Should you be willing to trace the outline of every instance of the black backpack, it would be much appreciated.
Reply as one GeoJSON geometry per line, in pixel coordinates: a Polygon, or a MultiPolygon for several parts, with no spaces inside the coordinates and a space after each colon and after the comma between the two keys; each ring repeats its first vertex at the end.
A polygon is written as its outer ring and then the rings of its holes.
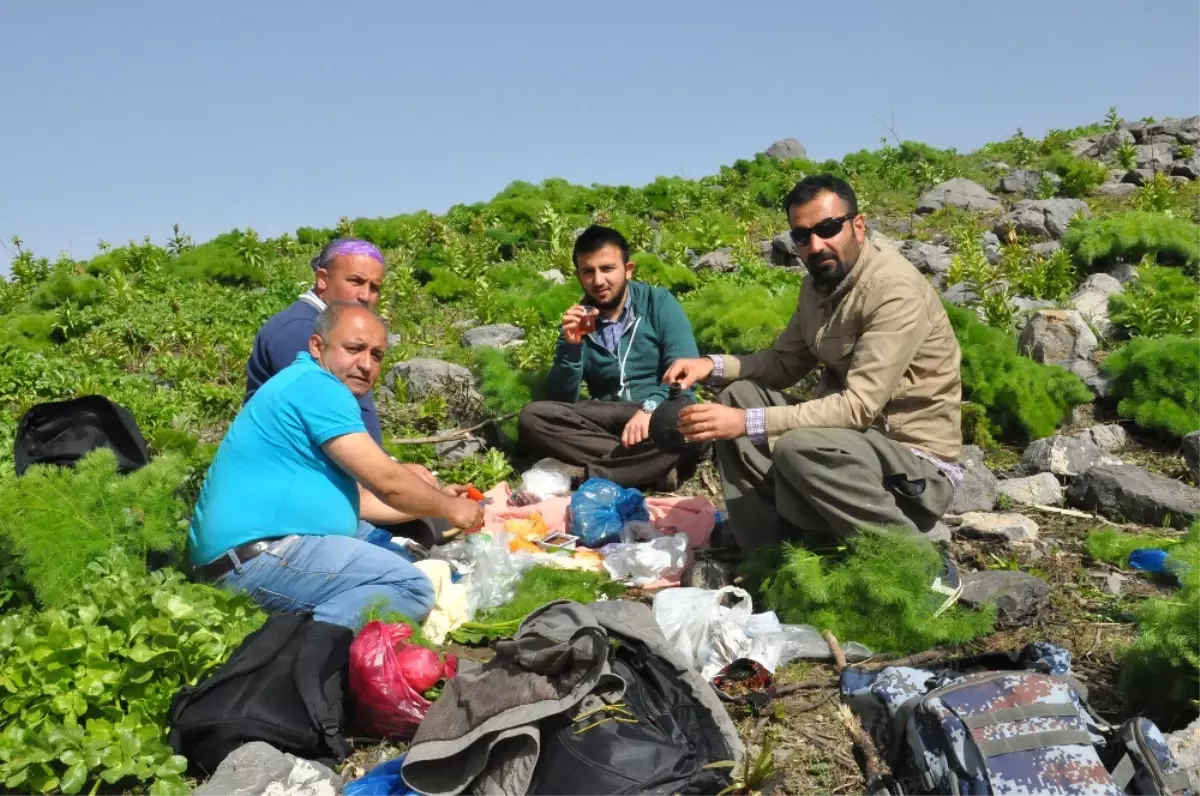
{"type": "Polygon", "coordinates": [[[609,657],[610,669],[627,683],[620,709],[587,714],[581,709],[542,721],[540,752],[528,793],[568,796],[587,794],[717,794],[730,785],[729,768],[704,768],[709,764],[732,760],[732,753],[711,712],[694,697],[672,664],[651,652],[646,644],[609,633],[614,645],[609,657]]]}
{"type": "Polygon", "coordinates": [[[16,475],[21,475],[32,464],[72,465],[86,454],[99,447],[108,447],[116,453],[120,473],[128,473],[149,463],[146,442],[131,412],[100,395],[89,395],[71,400],[38,404],[26,412],[19,424],[14,444],[14,463],[16,475]]]}
{"type": "Polygon", "coordinates": [[[345,682],[353,631],[339,625],[313,620],[310,613],[272,614],[262,628],[247,636],[229,660],[198,686],[180,689],[171,703],[169,743],[175,752],[188,758],[190,772],[197,776],[210,776],[229,753],[243,744],[261,740],[282,751],[331,765],[343,761],[352,750],[343,730],[345,722],[345,682]]]}

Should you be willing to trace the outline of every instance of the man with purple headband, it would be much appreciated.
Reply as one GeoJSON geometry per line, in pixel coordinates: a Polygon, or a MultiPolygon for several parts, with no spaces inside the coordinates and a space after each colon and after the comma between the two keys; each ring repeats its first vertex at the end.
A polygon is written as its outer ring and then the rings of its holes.
{"type": "MultiPolygon", "coordinates": [[[[376,246],[366,241],[350,238],[339,238],[327,244],[312,262],[315,275],[315,285],[289,306],[269,319],[256,336],[251,355],[246,365],[247,387],[244,403],[271,377],[294,362],[298,353],[306,351],[318,316],[328,303],[343,302],[356,303],[375,310],[385,272],[384,256],[376,246]]],[[[376,442],[382,444],[382,431],[372,392],[368,391],[357,399],[367,431],[376,442]]]]}

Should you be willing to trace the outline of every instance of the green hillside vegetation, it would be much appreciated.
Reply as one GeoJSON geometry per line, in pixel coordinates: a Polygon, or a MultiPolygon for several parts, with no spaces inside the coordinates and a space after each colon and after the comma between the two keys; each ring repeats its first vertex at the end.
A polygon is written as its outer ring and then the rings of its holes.
{"type": "MultiPolygon", "coordinates": [[[[416,357],[436,357],[471,369],[481,400],[466,389],[416,398],[402,379],[376,390],[387,446],[396,457],[437,466],[443,478],[487,487],[513,475],[514,413],[542,391],[562,312],[580,297],[569,253],[577,230],[592,223],[610,224],[628,235],[639,277],[676,292],[694,327],[701,352],[752,352],[769,346],[795,310],[804,270],[779,267],[765,260],[763,244],[787,228],[779,200],[804,175],[826,170],[850,180],[872,225],[892,236],[949,243],[956,253],[950,280],[980,288],[981,307],[946,306],[963,351],[964,435],[985,446],[1018,444],[1050,434],[1093,395],[1073,373],[1037,363],[1017,351],[1013,295],[1063,303],[1086,275],[1118,262],[1142,263],[1141,277],[1111,307],[1116,330],[1103,369],[1114,377],[1113,395],[1135,430],[1173,437],[1195,429],[1200,408],[1195,273],[1200,260],[1200,183],[1155,179],[1129,197],[1091,195],[1100,172],[1068,151],[1071,140],[1106,129],[1098,124],[1031,138],[1022,133],[967,154],[902,140],[826,162],[747,157],[698,180],[663,176],[642,187],[514,182],[489,201],[456,205],[446,212],[352,219],[266,239],[252,229],[236,229],[199,244],[177,227],[166,237],[101,247],[91,260],[44,257],[14,238],[10,277],[0,283],[0,646],[10,651],[0,665],[0,790],[7,792],[186,792],[180,762],[165,745],[164,718],[169,692],[210,672],[263,617],[249,603],[184,579],[178,569],[195,494],[217,445],[243,402],[246,361],[258,327],[312,284],[311,258],[336,236],[356,235],[380,245],[389,265],[379,307],[394,337],[383,368],[416,357]],[[1029,239],[1006,240],[997,263],[989,262],[977,239],[996,219],[952,208],[914,217],[921,192],[951,177],[966,177],[992,189],[1004,172],[995,162],[1060,174],[1059,194],[1085,197],[1095,217],[1074,222],[1059,254],[1035,255],[1029,239]],[[32,405],[102,393],[134,414],[155,460],[136,474],[117,476],[112,456],[99,451],[69,471],[36,468],[17,480],[11,455],[18,421],[32,405]],[[395,443],[502,416],[491,450],[455,463],[439,463],[433,445],[395,443]],[[525,342],[503,350],[470,351],[461,343],[464,329],[490,323],[514,323],[526,332],[525,342]],[[727,274],[695,268],[695,258],[725,248],[736,268],[727,274]]],[[[933,559],[871,541],[855,549],[861,562],[902,554],[918,574],[890,583],[789,550],[785,574],[763,585],[789,621],[820,621],[880,649],[900,651],[972,639],[990,628],[993,616],[956,610],[927,625],[916,599],[933,559]],[[858,621],[839,613],[839,601],[877,598],[893,612],[858,621]]],[[[1149,647],[1176,650],[1174,635],[1149,647]]]]}

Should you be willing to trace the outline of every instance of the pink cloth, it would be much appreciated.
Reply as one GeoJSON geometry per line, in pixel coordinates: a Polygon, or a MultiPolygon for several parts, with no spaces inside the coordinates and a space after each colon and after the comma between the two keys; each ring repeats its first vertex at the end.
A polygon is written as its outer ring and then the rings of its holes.
{"type": "MultiPolygon", "coordinates": [[[[716,507],[705,497],[670,497],[647,497],[646,503],[651,522],[658,530],[670,535],[681,533],[687,534],[690,549],[707,548],[715,523],[716,507]]],[[[568,521],[570,496],[552,498],[526,506],[509,506],[511,490],[507,482],[502,482],[484,494],[493,501],[485,510],[484,531],[499,532],[507,520],[524,518],[534,513],[540,513],[549,531],[569,532],[568,521]]]]}

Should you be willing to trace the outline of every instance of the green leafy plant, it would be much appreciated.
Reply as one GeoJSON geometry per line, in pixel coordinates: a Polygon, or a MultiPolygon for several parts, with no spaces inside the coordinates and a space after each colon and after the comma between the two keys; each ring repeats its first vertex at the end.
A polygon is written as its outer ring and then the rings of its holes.
{"type": "Polygon", "coordinates": [[[0,781],[7,792],[76,794],[85,791],[127,792],[148,786],[151,794],[185,794],[191,791],[182,779],[187,760],[174,754],[166,742],[166,719],[171,700],[180,687],[195,684],[224,660],[247,634],[262,624],[262,614],[244,597],[185,581],[181,574],[166,569],[144,576],[141,562],[118,551],[92,560],[60,607],[40,613],[28,608],[0,616],[0,685],[7,694],[0,704],[0,781]]]}
{"type": "Polygon", "coordinates": [[[831,632],[842,641],[859,641],[877,652],[909,653],[948,643],[963,643],[991,632],[995,617],[994,609],[974,611],[956,606],[939,616],[934,616],[943,599],[929,588],[940,567],[940,557],[933,545],[895,533],[865,532],[850,540],[845,557],[824,557],[804,548],[787,546],[758,551],[740,570],[761,596],[760,604],[776,612],[784,623],[806,623],[831,632]]]}
{"type": "Polygon", "coordinates": [[[1134,210],[1153,213],[1163,213],[1167,215],[1173,215],[1173,209],[1178,191],[1166,174],[1157,170],[1147,181],[1134,192],[1130,199],[1130,205],[1134,210]]]}
{"type": "Polygon", "coordinates": [[[1062,178],[1061,191],[1065,196],[1080,198],[1089,196],[1108,179],[1108,169],[1103,163],[1075,156],[1066,151],[1060,151],[1050,155],[1046,162],[1046,168],[1062,178]]]}
{"type": "Polygon", "coordinates": [[[1079,378],[1061,367],[1042,365],[1018,353],[1012,334],[980,323],[972,311],[948,304],[944,304],[962,351],[961,369],[964,392],[968,400],[982,408],[987,417],[989,435],[1016,442],[1050,436],[1070,411],[1072,406],[1091,402],[1093,396],[1079,378]]]}
{"type": "Polygon", "coordinates": [[[1086,546],[1089,555],[1096,560],[1125,568],[1129,567],[1129,553],[1139,549],[1170,549],[1182,540],[1177,537],[1168,537],[1147,533],[1128,533],[1112,528],[1103,528],[1092,531],[1087,537],[1086,546]]]}
{"type": "Polygon", "coordinates": [[[1113,378],[1111,393],[1119,401],[1118,410],[1122,416],[1132,420],[1140,427],[1178,438],[1200,427],[1200,347],[1196,339],[1177,335],[1168,335],[1157,339],[1143,338],[1134,339],[1115,351],[1103,361],[1102,369],[1113,378]]]}
{"type": "Polygon", "coordinates": [[[1137,150],[1133,142],[1126,140],[1121,143],[1113,152],[1114,162],[1122,168],[1129,169],[1135,168],[1137,159],[1137,150]]]}
{"type": "Polygon", "coordinates": [[[1173,268],[1144,264],[1139,266],[1137,278],[1123,291],[1113,294],[1108,301],[1111,321],[1120,326],[1132,337],[1161,337],[1173,334],[1200,337],[1200,289],[1195,281],[1173,268]]]}
{"type": "Polygon", "coordinates": [[[759,285],[743,287],[724,281],[714,281],[684,297],[683,305],[691,321],[698,346],[704,352],[750,353],[768,348],[787,325],[797,306],[798,290],[794,288],[773,292],[759,285]]]}
{"type": "Polygon", "coordinates": [[[1143,211],[1133,211],[1109,218],[1083,219],[1071,225],[1064,236],[1063,245],[1077,263],[1090,272],[1117,262],[1136,262],[1148,254],[1154,256],[1159,264],[1185,266],[1193,275],[1200,260],[1200,227],[1184,219],[1143,211]]]}
{"type": "Polygon", "coordinates": [[[1013,263],[1014,247],[1006,247],[1007,259],[994,264],[988,259],[974,230],[968,227],[959,227],[951,234],[956,248],[947,277],[947,282],[951,285],[963,283],[978,297],[987,324],[998,329],[1011,329],[1015,323],[1016,312],[1011,302],[1013,296],[1006,273],[1019,270],[1013,263]]]}

